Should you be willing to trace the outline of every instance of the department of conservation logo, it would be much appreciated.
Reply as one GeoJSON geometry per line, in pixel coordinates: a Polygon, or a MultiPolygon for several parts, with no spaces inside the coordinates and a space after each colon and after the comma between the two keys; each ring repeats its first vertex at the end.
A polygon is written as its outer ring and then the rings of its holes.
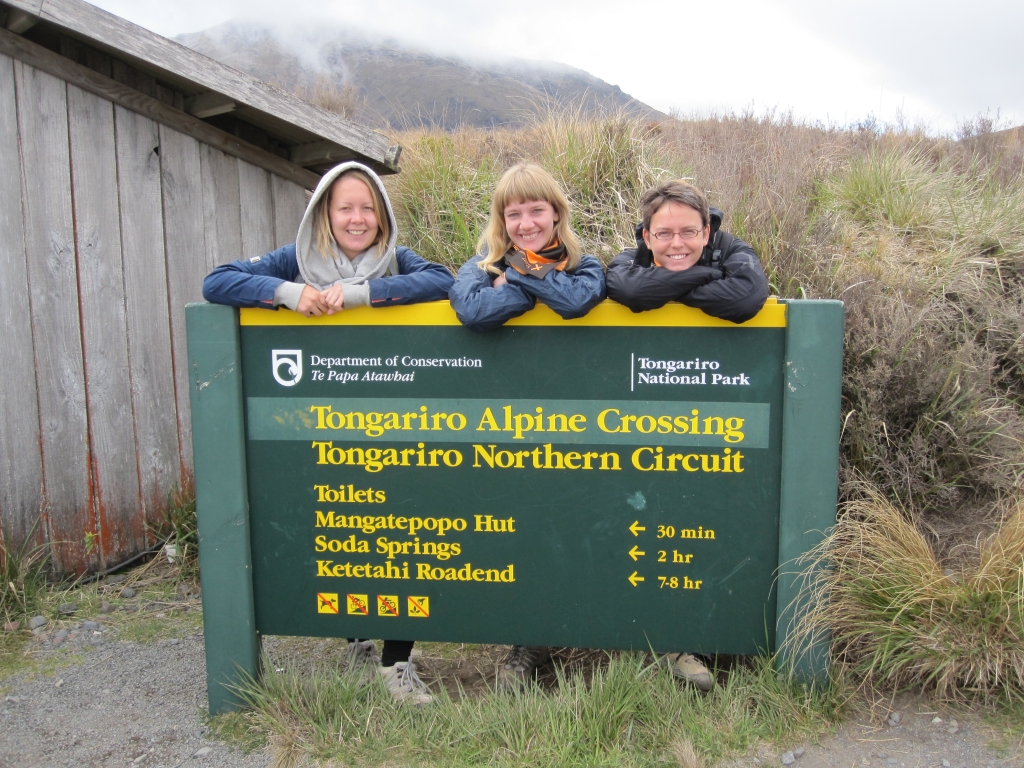
{"type": "Polygon", "coordinates": [[[272,353],[272,372],[275,379],[280,385],[288,387],[293,386],[302,379],[302,350],[275,350],[272,353]]]}

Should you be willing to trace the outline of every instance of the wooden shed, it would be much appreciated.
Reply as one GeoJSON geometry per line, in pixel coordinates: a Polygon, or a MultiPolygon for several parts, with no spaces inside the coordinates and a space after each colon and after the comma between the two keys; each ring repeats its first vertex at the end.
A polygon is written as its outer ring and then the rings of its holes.
{"type": "Polygon", "coordinates": [[[0,310],[6,340],[0,390],[0,532],[9,551],[30,543],[51,543],[53,569],[62,574],[111,569],[151,546],[171,492],[191,484],[192,464],[184,314],[185,303],[201,299],[201,278],[218,263],[261,254],[294,240],[307,195],[323,170],[342,160],[357,159],[386,174],[396,172],[399,150],[384,137],[79,0],[4,0],[0,5],[0,310]]]}

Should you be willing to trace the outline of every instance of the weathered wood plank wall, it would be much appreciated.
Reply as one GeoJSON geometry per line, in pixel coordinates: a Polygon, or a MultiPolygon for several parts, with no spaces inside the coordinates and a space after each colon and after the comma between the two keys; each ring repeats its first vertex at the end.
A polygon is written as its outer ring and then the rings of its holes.
{"type": "Polygon", "coordinates": [[[15,80],[22,159],[21,177],[34,351],[44,477],[42,519],[53,550],[55,568],[63,571],[97,564],[78,544],[85,532],[96,530],[91,505],[91,471],[88,458],[88,432],[71,188],[66,83],[20,62],[15,62],[15,80]]]}
{"type": "Polygon", "coordinates": [[[201,178],[200,144],[196,139],[161,125],[161,171],[168,287],[174,368],[177,427],[183,467],[192,467],[192,445],[191,441],[186,336],[184,307],[187,303],[201,300],[201,286],[192,277],[209,270],[207,251],[202,189],[197,180],[201,178]]]}
{"type": "Polygon", "coordinates": [[[271,179],[275,220],[275,238],[274,247],[278,248],[293,242],[306,207],[306,194],[304,188],[290,181],[272,174],[271,179]]]}
{"type": "Polygon", "coordinates": [[[136,111],[0,53],[0,267],[0,316],[8,335],[4,377],[0,377],[0,452],[0,530],[5,546],[16,549],[29,540],[52,543],[54,569],[67,574],[110,568],[152,544],[170,493],[190,481],[192,464],[184,322],[184,304],[201,299],[201,279],[215,264],[263,253],[293,240],[305,206],[304,187],[160,123],[142,110],[136,111]]]}
{"type": "Polygon", "coordinates": [[[113,104],[69,84],[67,90],[74,210],[89,433],[88,444],[93,475],[92,502],[98,551],[107,559],[118,563],[146,547],[145,516],[126,513],[141,508],[129,374],[129,363],[118,196],[113,104]]]}
{"type": "MultiPolygon", "coordinates": [[[[34,521],[42,507],[43,478],[30,306],[21,182],[21,170],[15,90],[15,62],[9,57],[0,55],[0,233],[0,321],[9,341],[5,346],[5,375],[0,377],[0,411],[4,419],[4,427],[0,432],[0,488],[6,489],[0,505],[4,513],[5,530],[10,539],[21,542],[29,541],[34,521]]],[[[36,527],[31,543],[39,544],[44,540],[42,527],[36,527]]]]}
{"type": "Polygon", "coordinates": [[[168,496],[180,482],[182,466],[176,419],[171,418],[176,406],[170,324],[167,273],[165,257],[161,190],[159,125],[149,119],[116,105],[114,109],[117,141],[118,191],[124,260],[124,276],[131,390],[140,491],[149,526],[159,524],[153,516],[159,513],[168,496]]]}

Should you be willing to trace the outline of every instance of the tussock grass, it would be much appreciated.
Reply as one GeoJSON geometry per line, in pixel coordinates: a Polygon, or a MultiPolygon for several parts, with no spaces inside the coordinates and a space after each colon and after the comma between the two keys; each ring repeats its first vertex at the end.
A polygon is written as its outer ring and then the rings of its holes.
{"type": "Polygon", "coordinates": [[[49,550],[47,546],[33,543],[37,522],[29,531],[25,542],[16,548],[7,546],[3,532],[0,530],[0,623],[11,621],[19,621],[32,615],[43,601],[47,586],[47,565],[49,550]]]}
{"type": "MultiPolygon", "coordinates": [[[[9,547],[0,530],[0,623],[21,619],[54,610],[56,600],[70,597],[73,591],[82,594],[79,580],[61,581],[54,579],[49,567],[50,543],[36,544],[38,519],[28,533],[24,542],[17,548],[9,547]]],[[[194,489],[189,484],[169,494],[163,518],[155,530],[157,539],[177,544],[178,554],[174,570],[177,581],[198,581],[198,533],[194,489]]],[[[163,552],[155,552],[145,568],[133,572],[133,578],[164,558],[163,552]]]]}
{"type": "Polygon", "coordinates": [[[199,576],[198,545],[198,524],[196,510],[195,492],[192,483],[188,482],[181,488],[175,490],[169,493],[165,516],[158,532],[158,538],[177,545],[176,563],[178,572],[178,579],[182,581],[197,581],[199,576]]]}
{"type": "Polygon", "coordinates": [[[401,240],[429,260],[436,261],[455,269],[474,254],[476,241],[486,222],[490,195],[502,170],[497,144],[480,131],[462,129],[452,135],[436,132],[413,134],[403,140],[402,173],[385,180],[398,217],[401,240]]]}
{"type": "MultiPolygon", "coordinates": [[[[819,185],[816,195],[816,238],[829,243],[833,256],[829,288],[848,303],[844,395],[848,404],[843,445],[844,480],[853,491],[866,479],[890,497],[923,510],[922,521],[949,530],[941,518],[985,516],[996,500],[1019,491],[1024,471],[1024,422],[1020,419],[1023,286],[1020,279],[1024,244],[1024,187],[1019,176],[1010,184],[997,184],[979,160],[929,156],[919,143],[907,148],[874,148],[819,185]]],[[[942,550],[941,535],[931,541],[942,550]]]]}
{"type": "Polygon", "coordinates": [[[799,733],[827,728],[841,709],[835,697],[796,688],[779,679],[766,658],[748,668],[733,669],[725,686],[706,694],[679,685],[665,670],[649,668],[643,655],[622,655],[588,669],[556,670],[557,684],[550,692],[533,685],[521,694],[505,695],[489,691],[477,696],[450,697],[442,688],[433,705],[422,710],[395,706],[380,685],[360,687],[341,675],[327,671],[299,674],[277,672],[268,660],[264,681],[247,685],[242,692],[253,709],[248,716],[252,728],[266,735],[275,753],[275,766],[290,766],[307,757],[347,766],[394,764],[398,765],[633,766],[661,764],[689,767],[712,765],[725,756],[748,750],[762,740],[780,742],[799,733]]]}
{"type": "Polygon", "coordinates": [[[978,563],[955,570],[942,567],[924,536],[916,528],[909,513],[874,491],[867,491],[863,498],[848,503],[833,533],[806,560],[830,565],[810,588],[815,609],[804,631],[831,633],[840,664],[865,683],[888,687],[923,686],[948,699],[968,694],[1006,694],[1019,698],[1024,691],[1024,502],[1014,504],[1001,528],[980,544],[978,563]]]}
{"type": "Polygon", "coordinates": [[[658,139],[658,128],[618,113],[591,119],[578,110],[549,113],[545,118],[521,129],[485,129],[464,127],[450,133],[437,130],[411,130],[398,137],[404,147],[401,173],[385,179],[399,222],[401,240],[425,257],[455,269],[474,255],[476,243],[487,219],[490,197],[500,173],[517,162],[530,161],[544,165],[560,183],[571,201],[574,228],[586,251],[608,260],[620,250],[635,245],[633,230],[640,194],[664,175],[680,175],[683,169],[658,139]]]}
{"type": "Polygon", "coordinates": [[[346,119],[353,119],[355,115],[363,106],[363,100],[359,95],[356,89],[351,85],[339,86],[335,80],[324,74],[317,74],[303,82],[297,83],[293,90],[294,94],[307,102],[337,114],[346,119]]]}

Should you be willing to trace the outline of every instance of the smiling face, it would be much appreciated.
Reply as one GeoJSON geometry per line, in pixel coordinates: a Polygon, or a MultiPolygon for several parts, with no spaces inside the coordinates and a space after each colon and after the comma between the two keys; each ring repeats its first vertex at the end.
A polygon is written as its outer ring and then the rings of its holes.
{"type": "Polygon", "coordinates": [[[533,200],[508,204],[504,209],[503,215],[505,227],[509,238],[520,249],[538,252],[550,244],[553,238],[555,225],[559,220],[552,204],[542,200],[533,200]]]}
{"type": "Polygon", "coordinates": [[[643,231],[644,240],[651,251],[656,265],[672,271],[684,271],[695,265],[700,258],[709,238],[709,228],[704,226],[699,211],[689,206],[670,201],[665,204],[652,215],[650,221],[650,229],[643,231]]]}
{"type": "Polygon", "coordinates": [[[374,201],[370,189],[362,180],[353,176],[342,176],[332,186],[329,201],[329,215],[331,231],[340,249],[349,259],[353,259],[368,249],[377,239],[379,232],[378,220],[374,208],[374,201]]]}

